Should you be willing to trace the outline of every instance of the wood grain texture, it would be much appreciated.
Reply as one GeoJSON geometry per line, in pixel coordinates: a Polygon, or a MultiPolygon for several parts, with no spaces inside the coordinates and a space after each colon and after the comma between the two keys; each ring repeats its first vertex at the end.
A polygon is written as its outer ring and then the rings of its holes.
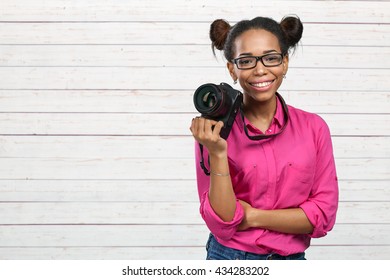
{"type": "MultiPolygon", "coordinates": [[[[203,260],[206,258],[205,245],[197,247],[191,247],[187,246],[179,247],[93,247],[54,247],[48,248],[42,247],[36,248],[14,247],[6,247],[0,248],[0,259],[48,260],[55,259],[68,260],[83,260],[87,259],[94,260],[175,260],[179,259],[188,260],[203,260]]],[[[354,246],[316,246],[312,245],[307,251],[306,259],[313,260],[363,260],[367,259],[374,260],[387,260],[390,253],[390,246],[385,246],[381,245],[377,246],[373,245],[367,246],[362,245],[354,246]]]]}
{"type": "Polygon", "coordinates": [[[60,0],[53,0],[49,2],[43,0],[23,1],[3,0],[0,15],[3,20],[8,21],[135,21],[192,21],[196,22],[203,21],[213,21],[218,15],[224,16],[229,20],[238,21],[244,18],[252,18],[260,15],[271,16],[278,20],[289,14],[298,14],[304,21],[324,23],[387,23],[390,16],[390,4],[385,1],[280,1],[269,2],[225,0],[223,10],[219,3],[212,0],[188,0],[184,1],[176,0],[170,0],[159,6],[152,0],[133,0],[129,2],[118,0],[112,0],[108,2],[104,0],[97,0],[92,3],[87,0],[81,0],[71,3],[60,0]]]}
{"type": "MultiPolygon", "coordinates": [[[[36,136],[32,135],[28,136],[11,135],[9,136],[0,136],[0,156],[9,158],[26,157],[32,158],[36,157],[45,158],[58,158],[62,157],[71,158],[117,158],[162,159],[166,158],[183,159],[194,158],[195,142],[191,135],[183,136],[84,136],[36,136]],[[150,148],[139,149],[143,145],[150,148]],[[175,149],[175,153],[171,152],[175,149]]],[[[363,136],[359,137],[339,136],[332,137],[334,153],[336,158],[390,158],[390,147],[387,145],[389,138],[380,136],[363,136]]]]}
{"type": "MultiPolygon", "coordinates": [[[[150,179],[130,180],[119,180],[111,179],[105,180],[91,179],[87,180],[71,179],[64,180],[50,179],[0,179],[0,186],[1,197],[0,202],[112,202],[190,202],[197,203],[199,202],[195,179],[181,180],[177,179],[173,180],[154,180],[150,179]]],[[[387,180],[353,180],[339,180],[340,194],[340,202],[390,202],[390,187],[387,180]]]]}
{"type": "MultiPolygon", "coordinates": [[[[195,89],[189,90],[77,90],[0,90],[0,113],[48,113],[52,112],[61,113],[174,113],[189,113],[198,115],[192,101],[195,89]]],[[[288,104],[309,112],[326,113],[387,114],[390,107],[390,93],[386,91],[372,91],[368,89],[364,91],[350,91],[336,90],[332,91],[320,90],[287,90],[279,91],[288,104]]]]}
{"type": "MultiPolygon", "coordinates": [[[[11,179],[18,180],[25,179],[29,180],[33,179],[38,180],[50,179],[63,180],[69,179],[86,180],[96,179],[103,180],[113,179],[120,180],[140,180],[144,178],[156,180],[184,180],[195,179],[195,161],[192,159],[176,159],[172,158],[162,159],[115,158],[96,159],[86,158],[74,158],[70,159],[65,157],[56,159],[46,158],[0,158],[0,179],[11,179]]],[[[336,159],[336,166],[339,180],[390,180],[390,174],[389,170],[390,162],[390,158],[366,159],[340,159],[336,159]]]]}
{"type": "MultiPolygon", "coordinates": [[[[85,44],[89,45],[102,44],[143,44],[147,45],[172,44],[188,45],[209,44],[208,32],[210,26],[210,22],[147,22],[23,22],[19,23],[15,22],[0,22],[0,36],[3,44],[43,44],[47,45],[62,44],[85,44]]],[[[385,24],[339,24],[307,23],[305,26],[305,32],[302,38],[302,45],[351,46],[373,46],[388,47],[389,43],[384,39],[390,35],[390,27],[385,24]],[[365,34],[364,39],[362,38],[361,34],[365,34]]]]}
{"type": "MultiPolygon", "coordinates": [[[[5,90],[64,90],[79,89],[84,90],[88,89],[99,90],[127,90],[131,89],[156,90],[190,90],[195,91],[201,84],[211,82],[217,83],[222,82],[231,82],[231,78],[226,69],[202,68],[178,68],[116,67],[87,67],[83,68],[74,67],[0,67],[0,74],[3,78],[0,82],[0,89],[5,90]],[[195,75],[199,79],[192,79],[195,75]]],[[[320,89],[325,90],[343,89],[345,91],[360,91],[369,84],[369,91],[385,91],[389,88],[390,83],[387,78],[390,74],[390,69],[339,69],[333,72],[326,69],[290,69],[286,79],[280,88],[281,93],[286,90],[313,91],[320,89]]]]}
{"type": "MultiPolygon", "coordinates": [[[[0,45],[0,66],[21,67],[94,67],[208,67],[225,67],[226,61],[218,51],[215,58],[211,52],[210,43],[200,45],[135,45],[128,44],[116,45],[91,45],[69,44],[53,46],[49,45],[0,45]],[[195,56],[197,59],[188,59],[195,56]]],[[[314,46],[302,44],[290,56],[289,66],[295,68],[361,68],[363,64],[365,68],[378,69],[390,69],[390,61],[382,59],[390,54],[390,49],[385,47],[335,46],[314,46]]]]}
{"type": "Polygon", "coordinates": [[[289,71],[280,91],[290,105],[321,115],[328,124],[331,130],[340,188],[340,206],[335,227],[326,237],[312,240],[312,245],[307,251],[307,259],[390,259],[390,153],[390,50],[390,1],[224,1],[224,9],[217,1],[207,0],[165,1],[141,0],[127,1],[1,0],[0,16],[0,259],[204,259],[208,230],[200,216],[195,174],[194,141],[188,129],[192,118],[197,115],[192,99],[194,90],[203,83],[232,82],[220,53],[213,57],[208,36],[209,24],[216,18],[225,18],[233,24],[239,20],[262,15],[279,19],[288,14],[298,14],[304,23],[303,37],[295,53],[290,55],[289,71]]]}
{"type": "MultiPolygon", "coordinates": [[[[12,225],[8,226],[1,226],[2,236],[0,243],[0,247],[43,247],[47,248],[56,247],[153,247],[198,247],[203,246],[209,233],[208,229],[202,225],[81,225],[40,225],[36,226],[28,225],[21,225],[17,226],[12,225]],[[177,241],[178,234],[182,237],[177,241]],[[192,235],[187,233],[192,231],[192,235]],[[109,237],[116,236],[115,239],[109,237]],[[44,240],[41,236],[45,236],[44,240]]],[[[367,247],[367,240],[374,236],[378,239],[377,243],[386,246],[390,246],[390,240],[387,235],[390,225],[376,224],[369,228],[362,224],[340,224],[325,238],[313,239],[313,245],[320,246],[340,246],[344,245],[355,246],[363,245],[367,247]]]]}
{"type": "MultiPolygon", "coordinates": [[[[131,225],[147,225],[154,224],[159,225],[170,224],[181,225],[204,224],[200,216],[198,202],[97,202],[66,202],[62,203],[58,202],[28,203],[8,202],[0,204],[0,218],[3,225],[84,225],[88,224],[131,225]]],[[[340,202],[338,213],[338,223],[361,224],[359,223],[386,224],[390,223],[390,218],[387,214],[390,209],[390,201],[385,202],[340,202]]]]}
{"type": "MultiPolygon", "coordinates": [[[[176,114],[162,113],[146,114],[138,113],[134,114],[130,113],[91,113],[87,114],[81,113],[42,113],[37,114],[21,113],[0,113],[0,130],[2,135],[80,135],[121,136],[186,136],[191,135],[190,128],[191,119],[199,114],[176,114]]],[[[390,115],[386,114],[319,114],[327,123],[333,136],[390,136],[390,115]],[[340,125],[345,123],[345,127],[340,125]]]]}

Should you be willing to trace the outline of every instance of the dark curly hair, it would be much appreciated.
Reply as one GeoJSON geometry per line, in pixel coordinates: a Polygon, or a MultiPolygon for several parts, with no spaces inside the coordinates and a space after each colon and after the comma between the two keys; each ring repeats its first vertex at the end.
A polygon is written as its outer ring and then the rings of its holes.
{"type": "Polygon", "coordinates": [[[225,58],[230,62],[234,59],[235,47],[234,45],[236,38],[246,31],[253,29],[262,29],[270,32],[277,37],[283,55],[287,55],[290,49],[294,49],[302,37],[303,27],[302,23],[298,17],[289,16],[282,19],[280,23],[278,23],[273,19],[266,17],[257,17],[250,20],[243,20],[232,26],[227,21],[222,19],[218,19],[213,22],[210,27],[210,31],[209,35],[212,43],[212,49],[215,56],[215,49],[219,50],[223,50],[225,58]]]}

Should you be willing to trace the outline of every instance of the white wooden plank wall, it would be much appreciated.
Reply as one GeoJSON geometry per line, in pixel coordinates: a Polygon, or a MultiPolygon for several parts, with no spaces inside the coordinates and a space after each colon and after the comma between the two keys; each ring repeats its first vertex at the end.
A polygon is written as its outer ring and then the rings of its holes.
{"type": "Polygon", "coordinates": [[[193,141],[188,129],[192,117],[196,115],[191,96],[198,85],[208,82],[231,82],[222,58],[214,59],[209,45],[208,28],[212,20],[221,17],[233,22],[259,15],[270,16],[278,20],[288,14],[298,14],[304,23],[304,34],[301,45],[291,60],[290,69],[281,92],[292,105],[318,113],[326,119],[332,131],[340,185],[340,207],[336,227],[327,237],[314,240],[306,255],[310,259],[390,259],[390,100],[390,1],[246,1],[226,0],[222,2],[209,0],[123,1],[0,0],[0,259],[204,259],[204,246],[208,232],[199,215],[194,168],[193,141]]]}

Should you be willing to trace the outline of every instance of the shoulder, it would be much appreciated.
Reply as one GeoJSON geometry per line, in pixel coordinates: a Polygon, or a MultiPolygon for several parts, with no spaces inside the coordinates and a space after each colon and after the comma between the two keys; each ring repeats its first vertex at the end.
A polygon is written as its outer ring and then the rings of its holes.
{"type": "Polygon", "coordinates": [[[326,122],[320,115],[300,109],[296,108],[292,106],[288,105],[289,116],[290,118],[290,123],[293,127],[297,128],[299,127],[306,130],[308,129],[312,131],[313,134],[318,134],[316,133],[323,134],[330,134],[329,126],[326,122]]]}
{"type": "Polygon", "coordinates": [[[288,109],[290,118],[294,121],[303,122],[309,124],[323,126],[327,126],[326,122],[325,121],[322,117],[315,113],[310,112],[300,109],[294,107],[290,105],[288,105],[288,109]]]}

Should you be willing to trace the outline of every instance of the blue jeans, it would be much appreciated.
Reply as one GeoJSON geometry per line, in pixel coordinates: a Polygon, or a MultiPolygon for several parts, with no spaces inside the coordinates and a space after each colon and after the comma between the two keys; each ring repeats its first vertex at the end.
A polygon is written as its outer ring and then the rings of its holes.
{"type": "Polygon", "coordinates": [[[217,242],[217,241],[211,233],[206,246],[207,254],[207,260],[305,260],[305,253],[299,253],[286,256],[282,256],[278,254],[257,254],[243,251],[227,247],[217,242]]]}

